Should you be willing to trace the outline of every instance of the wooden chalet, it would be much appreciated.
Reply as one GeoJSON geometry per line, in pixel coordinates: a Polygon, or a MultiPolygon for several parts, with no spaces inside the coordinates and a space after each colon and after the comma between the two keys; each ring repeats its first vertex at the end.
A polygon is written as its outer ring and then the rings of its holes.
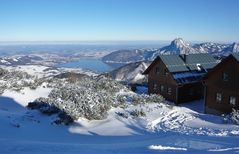
{"type": "Polygon", "coordinates": [[[167,100],[174,102],[177,104],[203,98],[204,89],[201,81],[204,75],[218,63],[210,54],[204,53],[199,54],[179,55],[178,54],[166,55],[161,55],[157,57],[145,71],[143,74],[148,74],[148,94],[159,94],[163,96],[167,100]]]}
{"type": "Polygon", "coordinates": [[[205,112],[208,113],[230,113],[232,110],[232,108],[239,109],[239,53],[234,53],[229,56],[223,60],[217,66],[204,77],[205,93],[205,112]]]}

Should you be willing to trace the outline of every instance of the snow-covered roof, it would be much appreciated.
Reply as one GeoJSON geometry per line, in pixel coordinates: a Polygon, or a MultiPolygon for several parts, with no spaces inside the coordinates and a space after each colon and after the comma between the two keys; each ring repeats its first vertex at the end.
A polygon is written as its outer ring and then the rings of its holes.
{"type": "Polygon", "coordinates": [[[182,84],[192,83],[195,82],[199,82],[206,73],[205,71],[201,72],[195,71],[193,72],[187,72],[175,73],[174,72],[173,77],[177,83],[182,84]]]}
{"type": "Polygon", "coordinates": [[[211,69],[216,66],[218,62],[217,61],[213,56],[207,53],[198,53],[196,54],[191,54],[187,55],[183,54],[179,54],[163,55],[159,55],[151,64],[145,71],[143,74],[148,74],[151,69],[156,63],[158,60],[162,60],[162,61],[166,66],[168,70],[170,73],[185,72],[193,71],[198,70],[198,66],[199,64],[201,68],[207,71],[207,70],[211,69]]]}
{"type": "Polygon", "coordinates": [[[218,64],[208,73],[204,76],[204,79],[209,79],[207,78],[217,70],[219,69],[217,68],[221,68],[227,61],[234,59],[239,63],[239,53],[233,53],[231,54],[225,58],[218,64]]]}
{"type": "Polygon", "coordinates": [[[202,68],[208,70],[208,69],[212,69],[217,63],[216,59],[208,53],[201,53],[197,54],[179,55],[161,55],[159,56],[166,66],[171,73],[180,72],[185,72],[198,70],[198,64],[200,64],[202,68]]]}
{"type": "Polygon", "coordinates": [[[168,70],[173,76],[176,82],[180,84],[185,84],[200,81],[203,76],[207,73],[209,69],[211,69],[216,66],[218,62],[217,61],[213,56],[207,53],[198,53],[196,54],[181,54],[163,55],[159,55],[154,61],[146,70],[143,74],[147,74],[153,66],[158,60],[161,60],[166,66],[168,70]]]}
{"type": "Polygon", "coordinates": [[[239,53],[233,53],[232,55],[239,63],[239,53]]]}

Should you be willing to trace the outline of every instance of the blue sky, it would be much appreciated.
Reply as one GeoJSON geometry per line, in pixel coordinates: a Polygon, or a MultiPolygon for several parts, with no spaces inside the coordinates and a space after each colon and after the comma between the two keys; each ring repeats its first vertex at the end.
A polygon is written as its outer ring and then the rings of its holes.
{"type": "Polygon", "coordinates": [[[239,42],[239,0],[0,0],[0,41],[87,41],[98,40],[102,41],[129,40],[171,40],[177,37],[181,37],[189,41],[206,41],[229,42],[239,42]]]}

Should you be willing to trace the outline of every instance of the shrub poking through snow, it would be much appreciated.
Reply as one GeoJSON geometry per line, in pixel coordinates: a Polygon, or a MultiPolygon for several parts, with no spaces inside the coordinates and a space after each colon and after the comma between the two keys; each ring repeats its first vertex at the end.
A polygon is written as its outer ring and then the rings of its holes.
{"type": "Polygon", "coordinates": [[[58,115],[58,119],[53,122],[56,124],[61,124],[68,125],[74,122],[74,119],[70,116],[64,112],[60,112],[58,115]]]}
{"type": "Polygon", "coordinates": [[[232,122],[238,125],[239,125],[239,110],[233,109],[232,113],[230,114],[230,118],[232,122]]]}
{"type": "Polygon", "coordinates": [[[136,117],[141,117],[146,116],[145,112],[141,109],[142,110],[138,110],[136,109],[130,112],[130,114],[131,116],[136,117]]]}
{"type": "MultiPolygon", "coordinates": [[[[131,104],[133,105],[137,105],[149,103],[160,103],[164,100],[161,96],[157,95],[142,95],[136,94],[131,91],[125,86],[111,79],[103,77],[97,77],[93,78],[82,78],[82,80],[77,81],[73,83],[56,79],[54,82],[48,83],[54,88],[48,96],[47,98],[39,98],[33,102],[29,103],[28,107],[34,109],[37,107],[42,113],[50,114],[55,113],[56,109],[64,113],[69,116],[73,119],[76,120],[81,117],[83,117],[89,120],[98,120],[106,118],[109,110],[113,107],[119,107],[124,108],[131,104]]],[[[144,110],[136,110],[129,114],[135,117],[145,116],[144,110]]],[[[58,120],[54,123],[69,123],[67,122],[63,122],[58,120]]]]}
{"type": "Polygon", "coordinates": [[[21,71],[11,70],[0,69],[0,78],[1,82],[0,87],[0,94],[2,94],[6,89],[10,89],[18,92],[22,90],[23,88],[28,87],[31,89],[36,89],[42,83],[44,79],[39,79],[35,76],[30,75],[26,72],[21,71]]]}
{"type": "Polygon", "coordinates": [[[117,115],[119,116],[127,119],[129,117],[127,113],[120,112],[116,112],[117,115]]]}
{"type": "Polygon", "coordinates": [[[232,112],[229,114],[225,114],[227,115],[222,114],[223,118],[223,122],[226,123],[233,123],[239,125],[239,110],[233,109],[232,108],[232,112]]]}
{"type": "MultiPolygon", "coordinates": [[[[51,113],[56,111],[55,108],[56,108],[63,112],[70,117],[75,120],[81,117],[86,118],[90,120],[95,119],[97,120],[106,118],[108,111],[117,101],[116,97],[116,93],[122,90],[129,91],[126,87],[110,79],[100,77],[95,79],[89,78],[85,78],[73,83],[65,81],[61,83],[62,80],[56,80],[60,83],[55,82],[50,84],[55,88],[51,92],[47,98],[39,98],[33,102],[29,103],[28,107],[31,109],[39,109],[43,113],[47,113],[45,114],[51,113]]],[[[61,120],[55,122],[58,123],[62,123],[61,120]]]]}
{"type": "Polygon", "coordinates": [[[125,93],[117,95],[117,101],[120,103],[130,102],[133,105],[137,105],[151,103],[160,103],[165,100],[164,99],[162,96],[154,94],[153,95],[139,94],[133,93],[133,94],[127,93],[125,93]]]}
{"type": "Polygon", "coordinates": [[[43,113],[49,115],[55,114],[60,112],[60,109],[53,105],[43,102],[31,102],[33,103],[29,103],[27,107],[31,109],[38,109],[43,113]]]}

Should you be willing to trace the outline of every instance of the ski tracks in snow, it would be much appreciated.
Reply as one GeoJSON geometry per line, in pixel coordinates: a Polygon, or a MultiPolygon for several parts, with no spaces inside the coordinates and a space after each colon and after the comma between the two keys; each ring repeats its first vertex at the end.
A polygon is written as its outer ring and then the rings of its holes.
{"type": "Polygon", "coordinates": [[[148,123],[147,128],[153,130],[181,130],[183,126],[185,128],[184,123],[187,121],[194,119],[195,117],[190,114],[183,112],[185,113],[181,112],[180,113],[180,109],[174,109],[168,112],[162,112],[161,114],[162,116],[148,123]]]}

